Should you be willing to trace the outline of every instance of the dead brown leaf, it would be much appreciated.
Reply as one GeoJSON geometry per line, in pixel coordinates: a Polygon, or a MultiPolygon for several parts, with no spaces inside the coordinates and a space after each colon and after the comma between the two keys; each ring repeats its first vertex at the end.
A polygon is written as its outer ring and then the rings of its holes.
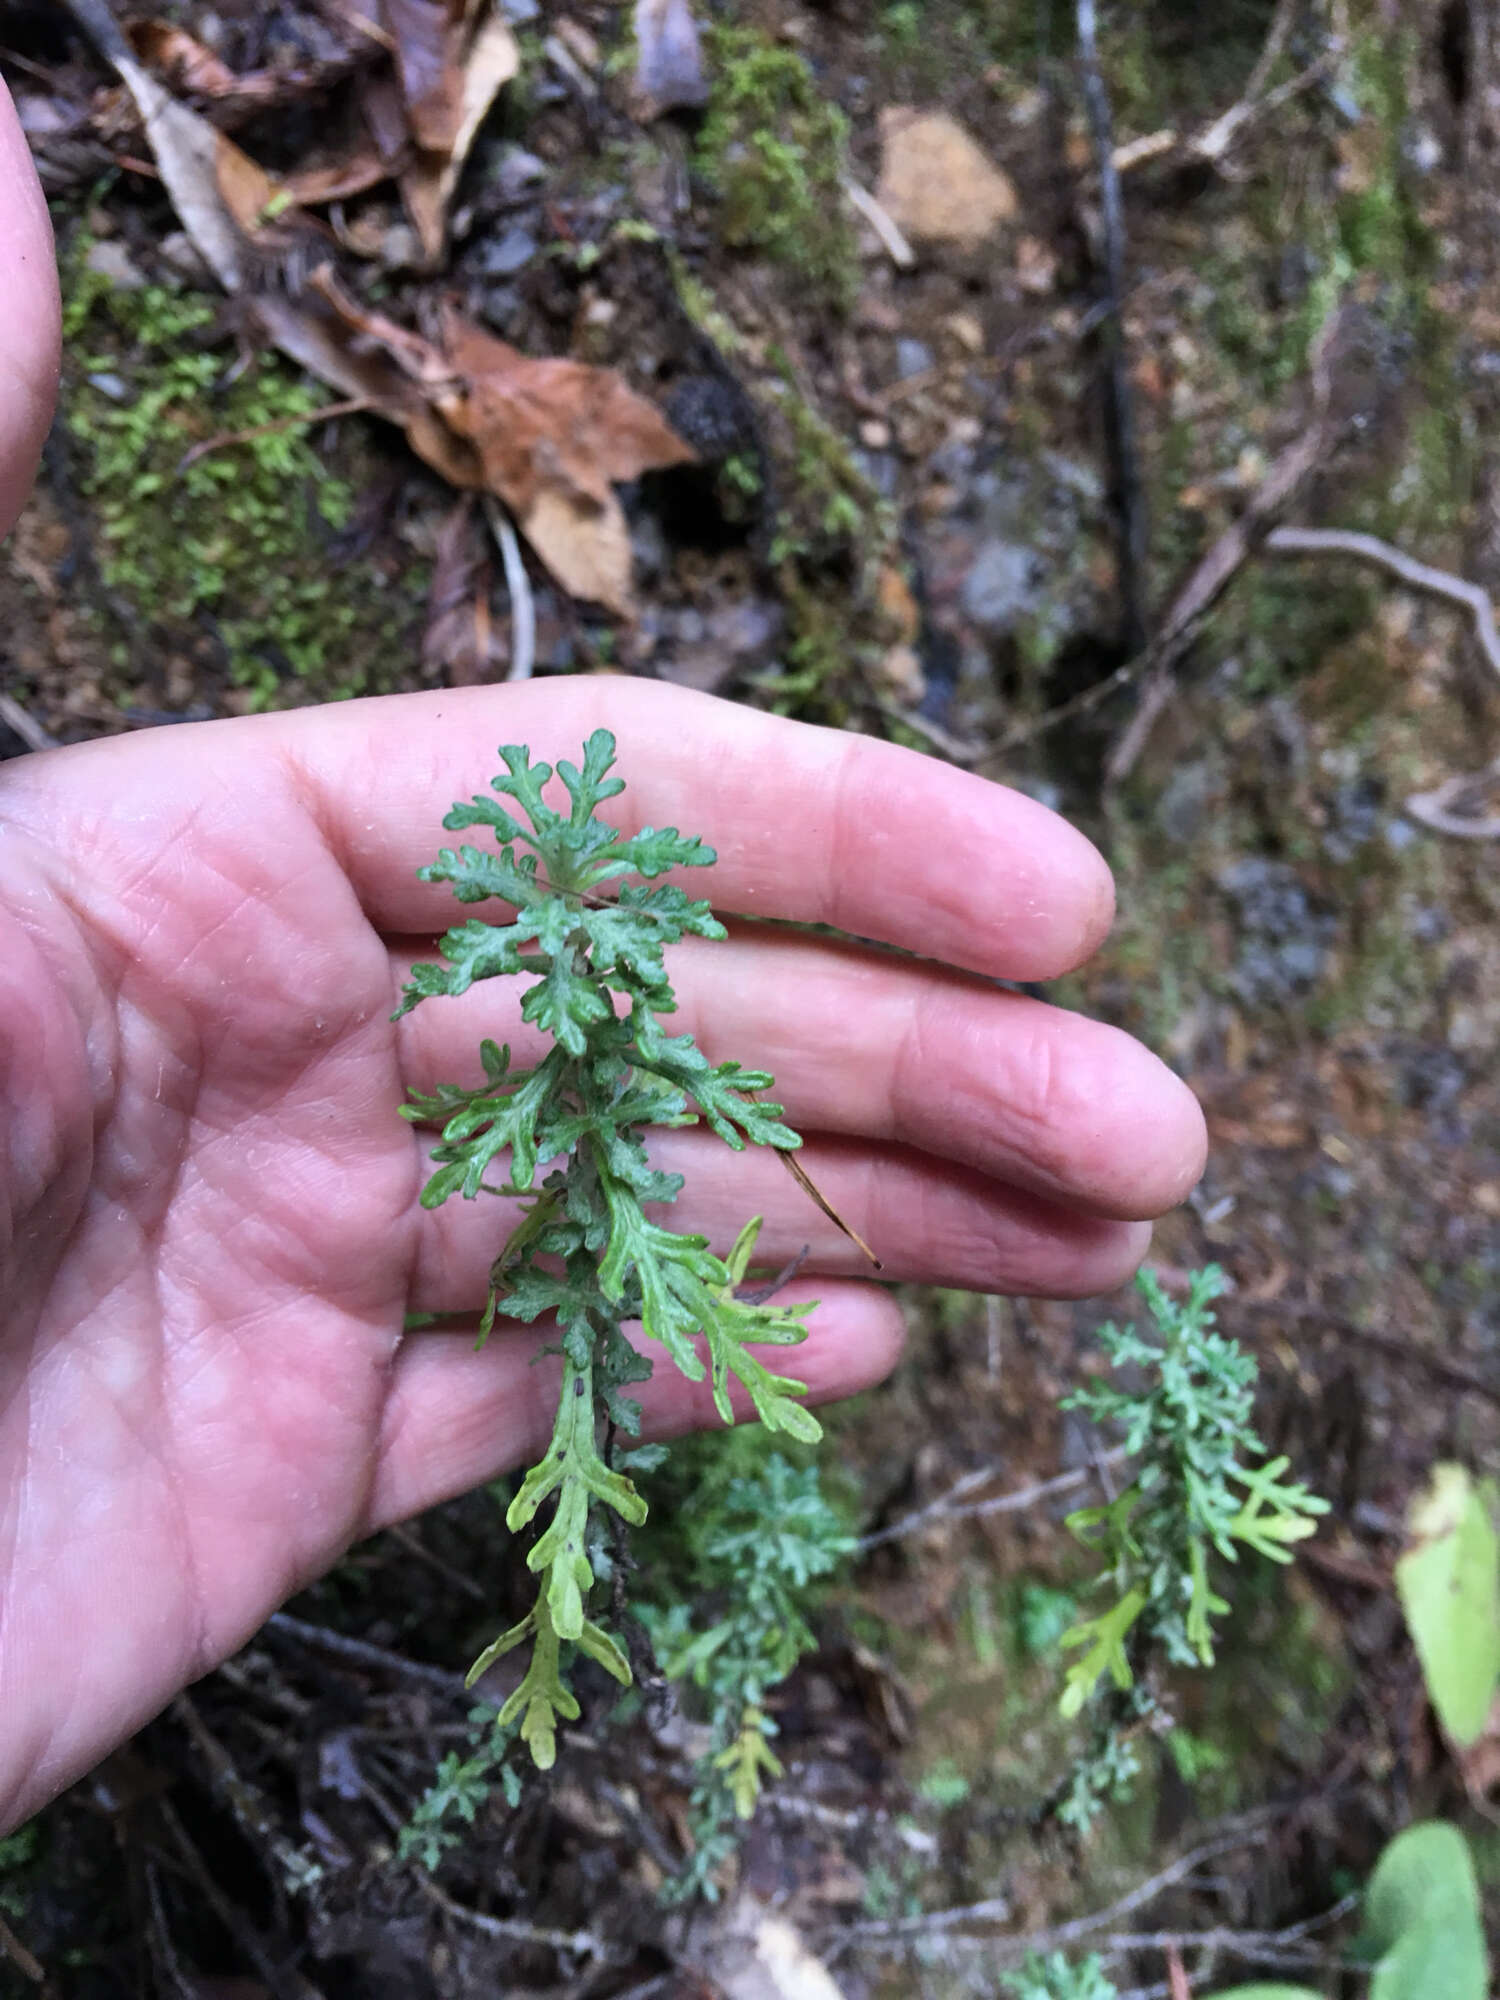
{"type": "Polygon", "coordinates": [[[443,347],[448,367],[464,386],[463,407],[443,412],[478,448],[487,483],[519,516],[527,513],[544,490],[562,491],[601,506],[611,498],[611,483],[635,478],[646,470],[688,462],[695,456],[655,407],[634,393],[614,370],[559,358],[533,359],[451,311],[444,322],[443,347]]]}
{"type": "MultiPolygon", "coordinates": [[[[427,262],[437,264],[445,246],[448,206],[480,124],[501,89],[519,70],[519,47],[501,8],[490,0],[350,0],[338,0],[345,19],[389,48],[394,63],[401,118],[413,149],[396,178],[427,262]]],[[[378,152],[390,160],[396,149],[389,106],[378,91],[366,92],[364,106],[378,152]]]]}
{"type": "Polygon", "coordinates": [[[506,652],[493,623],[490,608],[491,565],[482,524],[476,523],[472,495],[464,495],[453,508],[439,532],[435,553],[427,624],[422,647],[423,666],[433,675],[443,674],[450,685],[472,685],[492,681],[505,663],[506,652]]]}
{"type": "Polygon", "coordinates": [[[441,349],[351,299],[326,267],[314,273],[298,302],[271,295],[257,300],[256,311],[270,339],[319,377],[351,396],[360,396],[405,430],[414,450],[457,488],[488,490],[504,502],[541,560],[570,595],[602,604],[623,618],[633,616],[630,534],[612,484],[650,469],[688,462],[695,456],[651,404],[637,396],[613,370],[555,358],[531,359],[451,311],[444,322],[441,349]]]}
{"type": "Polygon", "coordinates": [[[180,27],[156,18],[128,23],[125,31],[134,53],[178,92],[214,100],[237,99],[247,103],[264,102],[277,95],[278,79],[266,72],[238,75],[213,52],[180,27]]]}

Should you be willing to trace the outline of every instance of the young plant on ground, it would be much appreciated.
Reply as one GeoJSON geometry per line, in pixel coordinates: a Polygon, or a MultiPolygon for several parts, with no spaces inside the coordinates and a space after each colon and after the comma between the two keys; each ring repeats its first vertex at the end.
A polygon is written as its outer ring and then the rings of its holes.
{"type": "Polygon", "coordinates": [[[716,1453],[723,1468],[695,1467],[719,1441],[705,1440],[681,1454],[695,1477],[650,1547],[640,1575],[649,1594],[638,1607],[663,1676],[694,1691],[687,1699],[709,1718],[710,1744],[698,1763],[689,1814],[692,1849],[689,1865],[671,1888],[671,1900],[717,1895],[716,1874],[737,1843],[737,1824],[751,1817],[764,1782],[783,1775],[767,1698],[816,1644],[810,1621],[828,1579],[857,1543],[824,1492],[817,1463],[796,1466],[757,1429],[749,1429],[716,1453]]]}
{"type": "Polygon", "coordinates": [[[1094,1586],[1112,1599],[1105,1609],[1074,1624],[1060,1643],[1079,1654],[1068,1670],[1060,1708],[1070,1718],[1093,1706],[1096,1740],[1063,1795],[1059,1816],[1083,1829],[1105,1797],[1122,1795],[1135,1773],[1134,1737],[1169,1721],[1143,1668],[1156,1661],[1189,1668],[1214,1664],[1213,1620],[1230,1609],[1209,1580],[1214,1557],[1235,1563],[1242,1548],[1288,1564],[1294,1543],[1312,1534],[1327,1503],[1286,1478],[1287,1458],[1269,1459],[1252,1423],[1256,1362],[1216,1329],[1210,1302],[1224,1290],[1223,1272],[1211,1265],[1193,1275],[1186,1300],[1174,1301],[1148,1272],[1137,1278],[1161,1339],[1108,1323],[1099,1333],[1114,1368],[1140,1371],[1138,1389],[1099,1384],[1070,1395],[1063,1404],[1122,1430],[1135,1475],[1116,1499],[1069,1515],[1068,1527],[1104,1564],[1094,1586]],[[1111,1691],[1101,1703],[1099,1685],[1107,1679],[1111,1691]]]}
{"type": "MultiPolygon", "coordinates": [[[[732,1061],[711,1064],[689,1036],[667,1036],[659,1019],[676,1009],[662,949],[685,936],[724,937],[708,904],[656,879],[675,869],[712,865],[713,850],[670,827],[624,835],[595,814],[625,787],[611,772],[615,739],[600,729],[586,743],[582,766],[557,765],[570,809],[557,811],[542,796],[553,770],[521,745],[501,748],[506,770],[491,786],[510,806],[482,797],[455,806],[443,823],[450,830],[487,827],[499,848],[444,850],[422,879],[449,883],[462,903],[498,898],[515,912],[499,924],[473,919],[446,933],[443,963],[415,966],[396,1018],[432,996],[460,996],[480,979],[528,978],[520,1016],[552,1046],[528,1068],[488,1039],[479,1047],[484,1081],[413,1095],[405,1116],[442,1129],[423,1206],[493,1194],[523,1205],[493,1264],[478,1338],[486,1339],[499,1313],[517,1321],[556,1320],[562,1364],[554,1438],[509,1505],[507,1526],[520,1533],[549,1505],[551,1515],[526,1558],[540,1582],[532,1609],[474,1662],[470,1682],[513,1647],[529,1645],[529,1666],[495,1726],[515,1726],[539,1769],[554,1763],[557,1724],[580,1713],[567,1675],[579,1651],[627,1686],[632,1676],[625,1650],[594,1613],[593,1597],[607,1515],[638,1527],[648,1508],[630,1475],[659,1463],[658,1448],[615,1451],[617,1435],[638,1436],[641,1406],[627,1391],[650,1377],[653,1364],[624,1335],[634,1321],[691,1381],[709,1377],[718,1414],[731,1424],[730,1382],[740,1382],[766,1429],[812,1442],[821,1428],[798,1400],[804,1385],[769,1371],[749,1348],[800,1343],[811,1306],[784,1307],[739,1296],[761,1223],[748,1222],[727,1260],[712,1254],[704,1236],[675,1231],[648,1217],[647,1207],[676,1200],[683,1180],[650,1164],[646,1134],[702,1121],[735,1151],[749,1142],[789,1152],[801,1144],[776,1105],[758,1097],[773,1078],[732,1061]]],[[[741,1752],[745,1786],[767,1762],[762,1748],[741,1752]]]]}

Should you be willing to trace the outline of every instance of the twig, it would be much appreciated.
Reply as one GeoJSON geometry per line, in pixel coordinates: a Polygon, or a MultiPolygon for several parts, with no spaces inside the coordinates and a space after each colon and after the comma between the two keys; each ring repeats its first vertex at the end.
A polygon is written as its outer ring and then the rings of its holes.
{"type": "Polygon", "coordinates": [[[1151,161],[1177,154],[1189,161],[1203,162],[1227,174],[1226,158],[1249,126],[1320,83],[1333,69],[1340,52],[1339,46],[1329,46],[1292,78],[1267,91],[1266,84],[1287,43],[1301,0],[1279,0],[1257,61],[1238,100],[1201,130],[1184,136],[1168,128],[1116,146],[1112,158],[1117,172],[1123,174],[1151,161]]]}
{"type": "Polygon", "coordinates": [[[1237,1299],[1232,1295],[1221,1302],[1220,1313],[1232,1321],[1239,1315],[1270,1321],[1278,1320],[1322,1327],[1344,1339],[1357,1342],[1384,1355],[1400,1365],[1419,1369],[1451,1389],[1478,1395],[1500,1405],[1500,1383],[1493,1382],[1468,1364],[1434,1353],[1396,1335],[1385,1333],[1314,1305],[1237,1299]]]}
{"type": "Polygon", "coordinates": [[[417,1888],[448,1916],[488,1936],[541,1946],[556,1951],[608,1962],[621,1957],[620,1948],[611,1946],[590,1931],[562,1932],[531,1924],[523,1920],[498,1918],[456,1902],[424,1873],[414,1876],[417,1888]]]}
{"type": "Polygon", "coordinates": [[[1315,338],[1311,355],[1313,420],[1273,462],[1242,516],[1223,533],[1192,572],[1164,620],[1151,654],[1140,666],[1147,671],[1138,710],[1106,761],[1105,783],[1118,786],[1128,776],[1173,691],[1175,670],[1209,611],[1217,603],[1257,545],[1272,531],[1274,521],[1328,450],[1331,385],[1329,359],[1342,311],[1336,307],[1315,338]]]}
{"type": "Polygon", "coordinates": [[[56,746],[56,739],[45,730],[13,696],[0,692],[0,720],[33,751],[42,751],[56,746]]]}
{"type": "Polygon", "coordinates": [[[891,1541],[901,1539],[932,1523],[1027,1510],[1043,1501],[1084,1488],[1099,1472],[1100,1467],[1120,1462],[1126,1455],[1122,1448],[1101,1455],[1097,1464],[1056,1475],[1049,1479],[973,1502],[966,1497],[995,1476],[995,1467],[984,1467],[965,1475],[942,1495],[887,1526],[861,1537],[855,1552],[862,1554],[891,1541]]]}
{"type": "Polygon", "coordinates": [[[1383,569],[1414,590],[1446,600],[1468,612],[1488,667],[1500,680],[1500,636],[1491,599],[1479,584],[1415,560],[1393,545],[1367,534],[1352,531],[1278,527],[1265,538],[1264,549],[1268,554],[1290,556],[1343,555],[1383,569]]]}
{"type": "MultiPolygon", "coordinates": [[[[987,1933],[985,1942],[1004,1954],[1018,1958],[1029,1952],[1045,1953],[1066,1946],[1112,1924],[1178,1884],[1209,1860],[1244,1847],[1274,1814],[1274,1807],[1247,1814],[1235,1828],[1199,1845],[1104,1909],[1029,1936],[996,1937],[987,1933]]],[[[848,1933],[863,1939],[898,1939],[913,1936],[962,1932],[974,1925],[1004,1921],[1012,1912],[1005,1898],[997,1898],[914,1917],[858,1921],[848,1927],[848,1933]]]]}
{"type": "Polygon", "coordinates": [[[180,460],[175,470],[178,477],[207,454],[220,449],[252,442],[258,438],[312,425],[320,421],[362,412],[372,407],[368,397],[353,397],[319,407],[313,410],[266,422],[241,431],[223,434],[203,441],[189,449],[180,460]]]}
{"type": "MultiPolygon", "coordinates": [[[[1288,557],[1342,555],[1384,570],[1411,589],[1450,603],[1467,613],[1488,669],[1500,681],[1500,636],[1490,595],[1478,584],[1415,559],[1393,545],[1368,534],[1352,531],[1279,527],[1264,539],[1265,552],[1288,557]]],[[[1474,817],[1452,811],[1474,786],[1500,774],[1499,762],[1482,773],[1458,776],[1429,792],[1414,794],[1405,801],[1404,810],[1422,825],[1452,837],[1482,840],[1500,838],[1500,816],[1474,817]]]]}
{"type": "Polygon", "coordinates": [[[1500,779],[1500,760],[1477,774],[1455,776],[1429,792],[1410,795],[1404,802],[1403,809],[1407,815],[1433,831],[1455,838],[1484,840],[1500,838],[1500,815],[1481,817],[1453,811],[1452,807],[1468,798],[1480,785],[1500,779]]]}
{"type": "Polygon", "coordinates": [[[474,1599],[483,1602],[488,1602],[488,1595],[475,1579],[454,1567],[426,1546],[415,1531],[406,1525],[397,1523],[389,1527],[386,1532],[403,1548],[455,1587],[474,1599]]]}
{"type": "Polygon", "coordinates": [[[850,203],[872,228],[895,265],[902,270],[913,268],[916,261],[915,253],[899,227],[883,206],[862,186],[850,177],[844,177],[841,182],[843,192],[850,203]]]}
{"type": "Polygon", "coordinates": [[[175,1720],[180,1721],[207,1766],[214,1793],[224,1801],[250,1847],[261,1856],[263,1867],[276,1893],[279,1914],[284,1915],[282,1885],[296,1865],[296,1849],[283,1833],[262,1790],[240,1773],[226,1749],[207,1727],[190,1696],[185,1691],[176,1697],[170,1710],[175,1720]]]}
{"type": "Polygon", "coordinates": [[[883,716],[927,740],[953,763],[966,768],[978,762],[987,752],[987,746],[965,741],[917,712],[904,709],[898,703],[878,697],[874,705],[883,716]]]}
{"type": "Polygon", "coordinates": [[[423,1663],[409,1660],[394,1652],[297,1619],[285,1613],[275,1613],[268,1619],[264,1630],[273,1636],[280,1636],[367,1668],[399,1675],[422,1683],[456,1697],[464,1695],[464,1680],[459,1674],[423,1663]]]}
{"type": "Polygon", "coordinates": [[[1326,1946],[1309,1946],[1304,1943],[1317,1929],[1326,1928],[1341,1920],[1359,1905],[1359,1897],[1351,1893],[1320,1914],[1274,1931],[1215,1928],[1200,1932],[1177,1930],[1136,1933],[1114,1933],[1099,1941],[1106,1957],[1141,1951],[1166,1951],[1172,1948],[1220,1951],[1277,1969],[1298,1969],[1326,1964],[1332,1955],[1326,1946]]]}
{"type": "Polygon", "coordinates": [[[1187,150],[1196,157],[1217,164],[1227,152],[1240,128],[1253,114],[1270,76],[1286,45],[1300,4],[1300,0],[1277,0],[1265,41],[1240,98],[1200,133],[1187,142],[1187,150]]]}
{"type": "Polygon", "coordinates": [[[4,1917],[0,1914],[0,1955],[9,1957],[25,1977],[37,1984],[44,1984],[47,1978],[43,1967],[17,1937],[4,1917]]]}
{"type": "Polygon", "coordinates": [[[259,1977],[276,2000],[323,2000],[319,1989],[294,1966],[276,1963],[247,1917],[227,1898],[207,1867],[168,1798],[158,1799],[155,1808],[171,1835],[188,1870],[215,1916],[249,1959],[259,1977]]]}
{"type": "Polygon", "coordinates": [[[501,553],[511,608],[512,632],[511,662],[506,677],[509,682],[525,681],[532,676],[535,659],[535,610],[534,599],[515,531],[508,512],[494,496],[485,496],[485,515],[501,553]]]}
{"type": "Polygon", "coordinates": [[[1117,519],[1123,647],[1128,654],[1140,652],[1146,641],[1146,587],[1147,529],[1144,490],[1134,432],[1134,404],[1125,348],[1122,305],[1124,286],[1124,219],[1119,177],[1114,164],[1110,105],[1098,59],[1095,0],[1076,0],[1077,37],[1084,96],[1099,174],[1104,248],[1104,313],[1098,326],[1098,343],[1103,363],[1106,438],[1117,519]]]}

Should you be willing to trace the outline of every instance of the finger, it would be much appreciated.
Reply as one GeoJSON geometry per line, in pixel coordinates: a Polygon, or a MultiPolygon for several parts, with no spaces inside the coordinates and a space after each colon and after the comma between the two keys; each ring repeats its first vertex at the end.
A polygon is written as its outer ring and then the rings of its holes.
{"type": "MultiPolygon", "coordinates": [[[[797,1157],[831,1207],[874,1249],[884,1279],[1030,1296],[1087,1297],[1114,1291],[1135,1271],[1150,1242],[1150,1225],[1085,1216],[977,1176],[972,1170],[907,1151],[814,1138],[797,1157]]],[[[665,1218],[673,1229],[704,1235],[723,1256],[751,1215],[765,1218],[755,1255],[758,1268],[777,1270],[805,1251],[810,1275],[863,1276],[870,1268],[860,1249],[827,1218],[768,1148],[735,1153],[707,1133],[677,1132],[661,1134],[651,1148],[653,1164],[684,1176],[686,1189],[665,1218]]],[[[423,1217],[409,1303],[420,1312],[479,1311],[486,1295],[489,1270],[520,1215],[520,1204],[487,1196],[467,1201],[456,1196],[423,1217]]]]}
{"type": "MultiPolygon", "coordinates": [[[[793,937],[740,931],[725,942],[688,941],[671,954],[669,968],[680,1005],[670,1031],[691,1033],[713,1060],[733,1057],[775,1075],[774,1095],[797,1130],[866,1138],[960,1161],[980,1173],[1099,1215],[1136,1219],[1159,1215],[1181,1202],[1203,1171],[1205,1124],[1195,1097],[1165,1065],[1122,1031],[945,970],[793,937]]],[[[518,1065],[537,1061],[546,1045],[518,1016],[524,981],[495,979],[456,999],[420,1005],[400,1023],[402,1074],[413,1089],[430,1092],[441,1082],[480,1084],[479,1040],[510,1042],[518,1065]]],[[[404,984],[417,952],[393,953],[397,979],[404,984]]]]}
{"type": "Polygon", "coordinates": [[[60,309],[52,234],[46,206],[7,88],[0,79],[0,269],[5,273],[6,299],[0,318],[0,536],[10,531],[30,491],[56,401],[59,371],[60,309]]]}
{"type": "MultiPolygon", "coordinates": [[[[548,1335],[534,1330],[495,1336],[476,1352],[472,1331],[413,1334],[404,1342],[394,1365],[381,1433],[366,1532],[403,1519],[535,1458],[547,1448],[555,1416],[559,1363],[533,1359],[548,1335]]],[[[904,1329],[896,1300],[870,1286],[826,1283],[805,1345],[760,1351],[769,1366],[806,1383],[812,1404],[852,1395],[884,1378],[899,1357],[904,1329]]],[[[652,1380],[635,1391],[643,1407],[643,1436],[658,1439],[721,1426],[707,1383],[688,1383],[658,1349],[649,1349],[657,1367],[652,1380]]],[[[732,1395],[737,1421],[754,1413],[737,1387],[732,1395]]],[[[798,1287],[785,1296],[792,1301],[807,1294],[798,1287]]]]}
{"type": "Polygon", "coordinates": [[[312,810],[376,927],[391,933],[432,933],[451,922],[454,905],[446,888],[417,884],[414,873],[445,843],[439,825],[451,802],[485,791],[499,743],[526,742],[537,756],[578,760],[583,739],[601,725],[615,732],[626,792],[606,809],[623,828],[672,825],[708,840],[720,857],[712,875],[683,878],[725,910],[829,925],[992,975],[1034,980],[1057,975],[1086,958],[1106,933],[1113,909],[1110,875],[1096,849],[1064,821],[1019,793],[875,739],[786,721],[666,685],[609,676],[392,697],[258,719],[253,726],[279,741],[312,810]]]}

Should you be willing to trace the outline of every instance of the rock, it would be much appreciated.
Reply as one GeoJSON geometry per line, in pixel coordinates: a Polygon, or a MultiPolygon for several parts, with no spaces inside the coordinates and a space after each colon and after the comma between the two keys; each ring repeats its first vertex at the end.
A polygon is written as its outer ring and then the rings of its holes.
{"type": "Polygon", "coordinates": [[[545,179],[548,171],[547,165],[540,157],[518,145],[512,145],[506,149],[494,173],[495,184],[503,200],[510,202],[519,201],[535,185],[545,179]]]}
{"type": "Polygon", "coordinates": [[[508,228],[498,240],[485,243],[476,262],[482,275],[493,278],[511,277],[525,267],[535,255],[538,247],[535,236],[523,226],[516,224],[508,228]]]}
{"type": "Polygon", "coordinates": [[[663,660],[659,668],[661,678],[702,691],[716,692],[728,686],[738,675],[767,664],[783,629],[784,617],[780,607],[760,597],[747,597],[717,609],[704,619],[695,613],[680,613],[676,622],[677,644],[670,658],[663,660]]]}
{"type": "Polygon", "coordinates": [[[1007,635],[1040,601],[1035,553],[1028,546],[995,537],[981,545],[959,592],[962,609],[972,623],[990,637],[1007,635]]]}
{"type": "Polygon", "coordinates": [[[1219,884],[1237,904],[1241,931],[1240,950],[1229,983],[1246,1005],[1286,1004],[1306,994],[1322,977],[1339,925],[1332,912],[1316,906],[1290,864],[1252,855],[1219,871],[1219,884]]]}
{"type": "Polygon", "coordinates": [[[897,341],[896,352],[897,375],[900,379],[906,380],[928,372],[936,365],[932,351],[923,341],[912,338],[903,338],[897,341]]]}
{"type": "Polygon", "coordinates": [[[133,259],[126,245],[118,239],[95,240],[89,247],[84,262],[90,272],[103,278],[115,289],[125,291],[142,289],[146,283],[145,277],[133,259]]]}
{"type": "Polygon", "coordinates": [[[919,112],[911,108],[892,106],[881,112],[882,166],[875,197],[904,232],[918,241],[977,249],[999,226],[1014,221],[1020,208],[1013,184],[953,117],[943,112],[919,112]]]}
{"type": "Polygon", "coordinates": [[[696,109],[708,102],[709,86],[698,25],[688,0],[636,0],[634,23],[637,47],[637,62],[631,96],[638,116],[650,120],[674,108],[696,109]]]}

